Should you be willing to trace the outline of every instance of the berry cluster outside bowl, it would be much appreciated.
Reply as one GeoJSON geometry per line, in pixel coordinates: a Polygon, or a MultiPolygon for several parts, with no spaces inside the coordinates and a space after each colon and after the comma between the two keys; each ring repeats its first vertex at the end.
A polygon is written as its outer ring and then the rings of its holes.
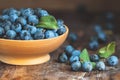
{"type": "Polygon", "coordinates": [[[16,40],[2,39],[1,37],[0,42],[0,59],[1,61],[9,64],[18,65],[29,65],[40,64],[46,62],[50,59],[49,53],[57,49],[65,40],[68,34],[68,30],[69,31],[67,27],[65,25],[66,30],[67,31],[63,34],[57,37],[47,39],[35,40],[16,40]]]}

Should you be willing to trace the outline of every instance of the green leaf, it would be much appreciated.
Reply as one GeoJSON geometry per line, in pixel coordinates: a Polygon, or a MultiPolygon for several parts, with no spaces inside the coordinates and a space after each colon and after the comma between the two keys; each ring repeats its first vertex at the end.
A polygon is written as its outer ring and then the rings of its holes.
{"type": "Polygon", "coordinates": [[[38,23],[37,27],[42,27],[48,29],[58,29],[57,21],[56,20],[54,16],[48,15],[50,16],[43,16],[40,18],[40,22],[38,23]]]}
{"type": "Polygon", "coordinates": [[[80,61],[83,62],[89,61],[90,63],[90,60],[87,49],[83,49],[80,55],[80,61]]]}
{"type": "Polygon", "coordinates": [[[96,66],[96,63],[95,62],[91,62],[92,64],[93,70],[96,66]]]}
{"type": "Polygon", "coordinates": [[[107,58],[111,56],[115,51],[115,45],[116,47],[115,42],[112,42],[110,43],[106,46],[101,48],[100,50],[99,48],[98,55],[102,58],[107,58]]]}

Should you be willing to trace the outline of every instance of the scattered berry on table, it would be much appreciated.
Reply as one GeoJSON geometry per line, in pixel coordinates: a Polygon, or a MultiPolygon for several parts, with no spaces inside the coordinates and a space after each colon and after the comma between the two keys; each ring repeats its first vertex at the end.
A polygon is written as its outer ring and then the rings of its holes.
{"type": "Polygon", "coordinates": [[[72,63],[78,61],[79,61],[79,56],[72,56],[69,58],[69,62],[72,63]]]}
{"type": "Polygon", "coordinates": [[[96,69],[102,71],[106,69],[105,63],[102,61],[100,61],[96,63],[96,69]]]}
{"type": "Polygon", "coordinates": [[[71,45],[67,45],[66,47],[65,45],[65,50],[68,56],[71,56],[72,52],[74,49],[75,48],[71,45]]]}
{"type": "Polygon", "coordinates": [[[91,54],[90,56],[90,60],[93,62],[95,62],[99,61],[99,56],[96,54],[91,54]]]}
{"type": "Polygon", "coordinates": [[[117,65],[119,61],[117,56],[110,56],[107,60],[108,65],[113,66],[117,65]]]}
{"type": "Polygon", "coordinates": [[[68,60],[68,58],[65,52],[63,53],[61,53],[58,58],[58,61],[62,63],[66,63],[68,60]]]}
{"type": "Polygon", "coordinates": [[[71,54],[71,56],[80,56],[80,50],[73,50],[71,54]]]}
{"type": "Polygon", "coordinates": [[[95,50],[98,49],[99,45],[98,41],[96,40],[92,40],[91,42],[90,40],[89,47],[91,50],[95,50]]]}
{"type": "Polygon", "coordinates": [[[93,68],[92,65],[92,63],[90,62],[86,62],[88,61],[82,63],[82,70],[86,72],[91,72],[93,68]]]}
{"type": "Polygon", "coordinates": [[[70,33],[68,37],[70,41],[71,40],[73,42],[77,41],[78,37],[76,33],[70,33]]]}
{"type": "Polygon", "coordinates": [[[74,71],[79,71],[81,68],[81,62],[80,61],[76,61],[71,64],[71,69],[74,71]]]}

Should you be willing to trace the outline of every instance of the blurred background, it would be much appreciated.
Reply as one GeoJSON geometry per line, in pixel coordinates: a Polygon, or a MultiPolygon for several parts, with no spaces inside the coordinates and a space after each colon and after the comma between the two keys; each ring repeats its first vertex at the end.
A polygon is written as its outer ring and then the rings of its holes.
{"type": "Polygon", "coordinates": [[[60,18],[64,20],[65,24],[71,28],[81,28],[89,26],[89,22],[90,24],[94,23],[94,24],[98,23],[103,25],[105,21],[105,23],[109,21],[110,22],[115,25],[115,29],[118,30],[120,29],[116,29],[120,27],[119,23],[120,19],[120,4],[119,6],[120,0],[0,0],[0,10],[7,8],[13,7],[16,8],[21,8],[30,7],[35,8],[39,7],[45,9],[50,13],[56,17],[56,18],[60,18]],[[107,19],[109,18],[110,20],[107,19]]]}

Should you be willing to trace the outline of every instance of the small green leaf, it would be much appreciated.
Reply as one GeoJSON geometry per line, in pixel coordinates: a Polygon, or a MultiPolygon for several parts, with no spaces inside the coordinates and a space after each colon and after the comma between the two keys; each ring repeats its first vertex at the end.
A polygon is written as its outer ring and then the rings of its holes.
{"type": "Polygon", "coordinates": [[[107,58],[111,56],[115,51],[115,42],[112,42],[110,43],[106,46],[101,48],[100,50],[99,48],[98,55],[102,58],[107,58]]]}
{"type": "Polygon", "coordinates": [[[54,16],[48,15],[50,16],[43,16],[40,18],[40,22],[37,26],[37,27],[41,27],[49,29],[58,29],[57,21],[56,20],[54,16]]]}
{"type": "Polygon", "coordinates": [[[92,64],[93,70],[96,66],[96,63],[95,62],[91,62],[92,64]]]}
{"type": "Polygon", "coordinates": [[[83,49],[80,55],[80,61],[83,62],[90,61],[90,60],[87,49],[83,49]]]}

